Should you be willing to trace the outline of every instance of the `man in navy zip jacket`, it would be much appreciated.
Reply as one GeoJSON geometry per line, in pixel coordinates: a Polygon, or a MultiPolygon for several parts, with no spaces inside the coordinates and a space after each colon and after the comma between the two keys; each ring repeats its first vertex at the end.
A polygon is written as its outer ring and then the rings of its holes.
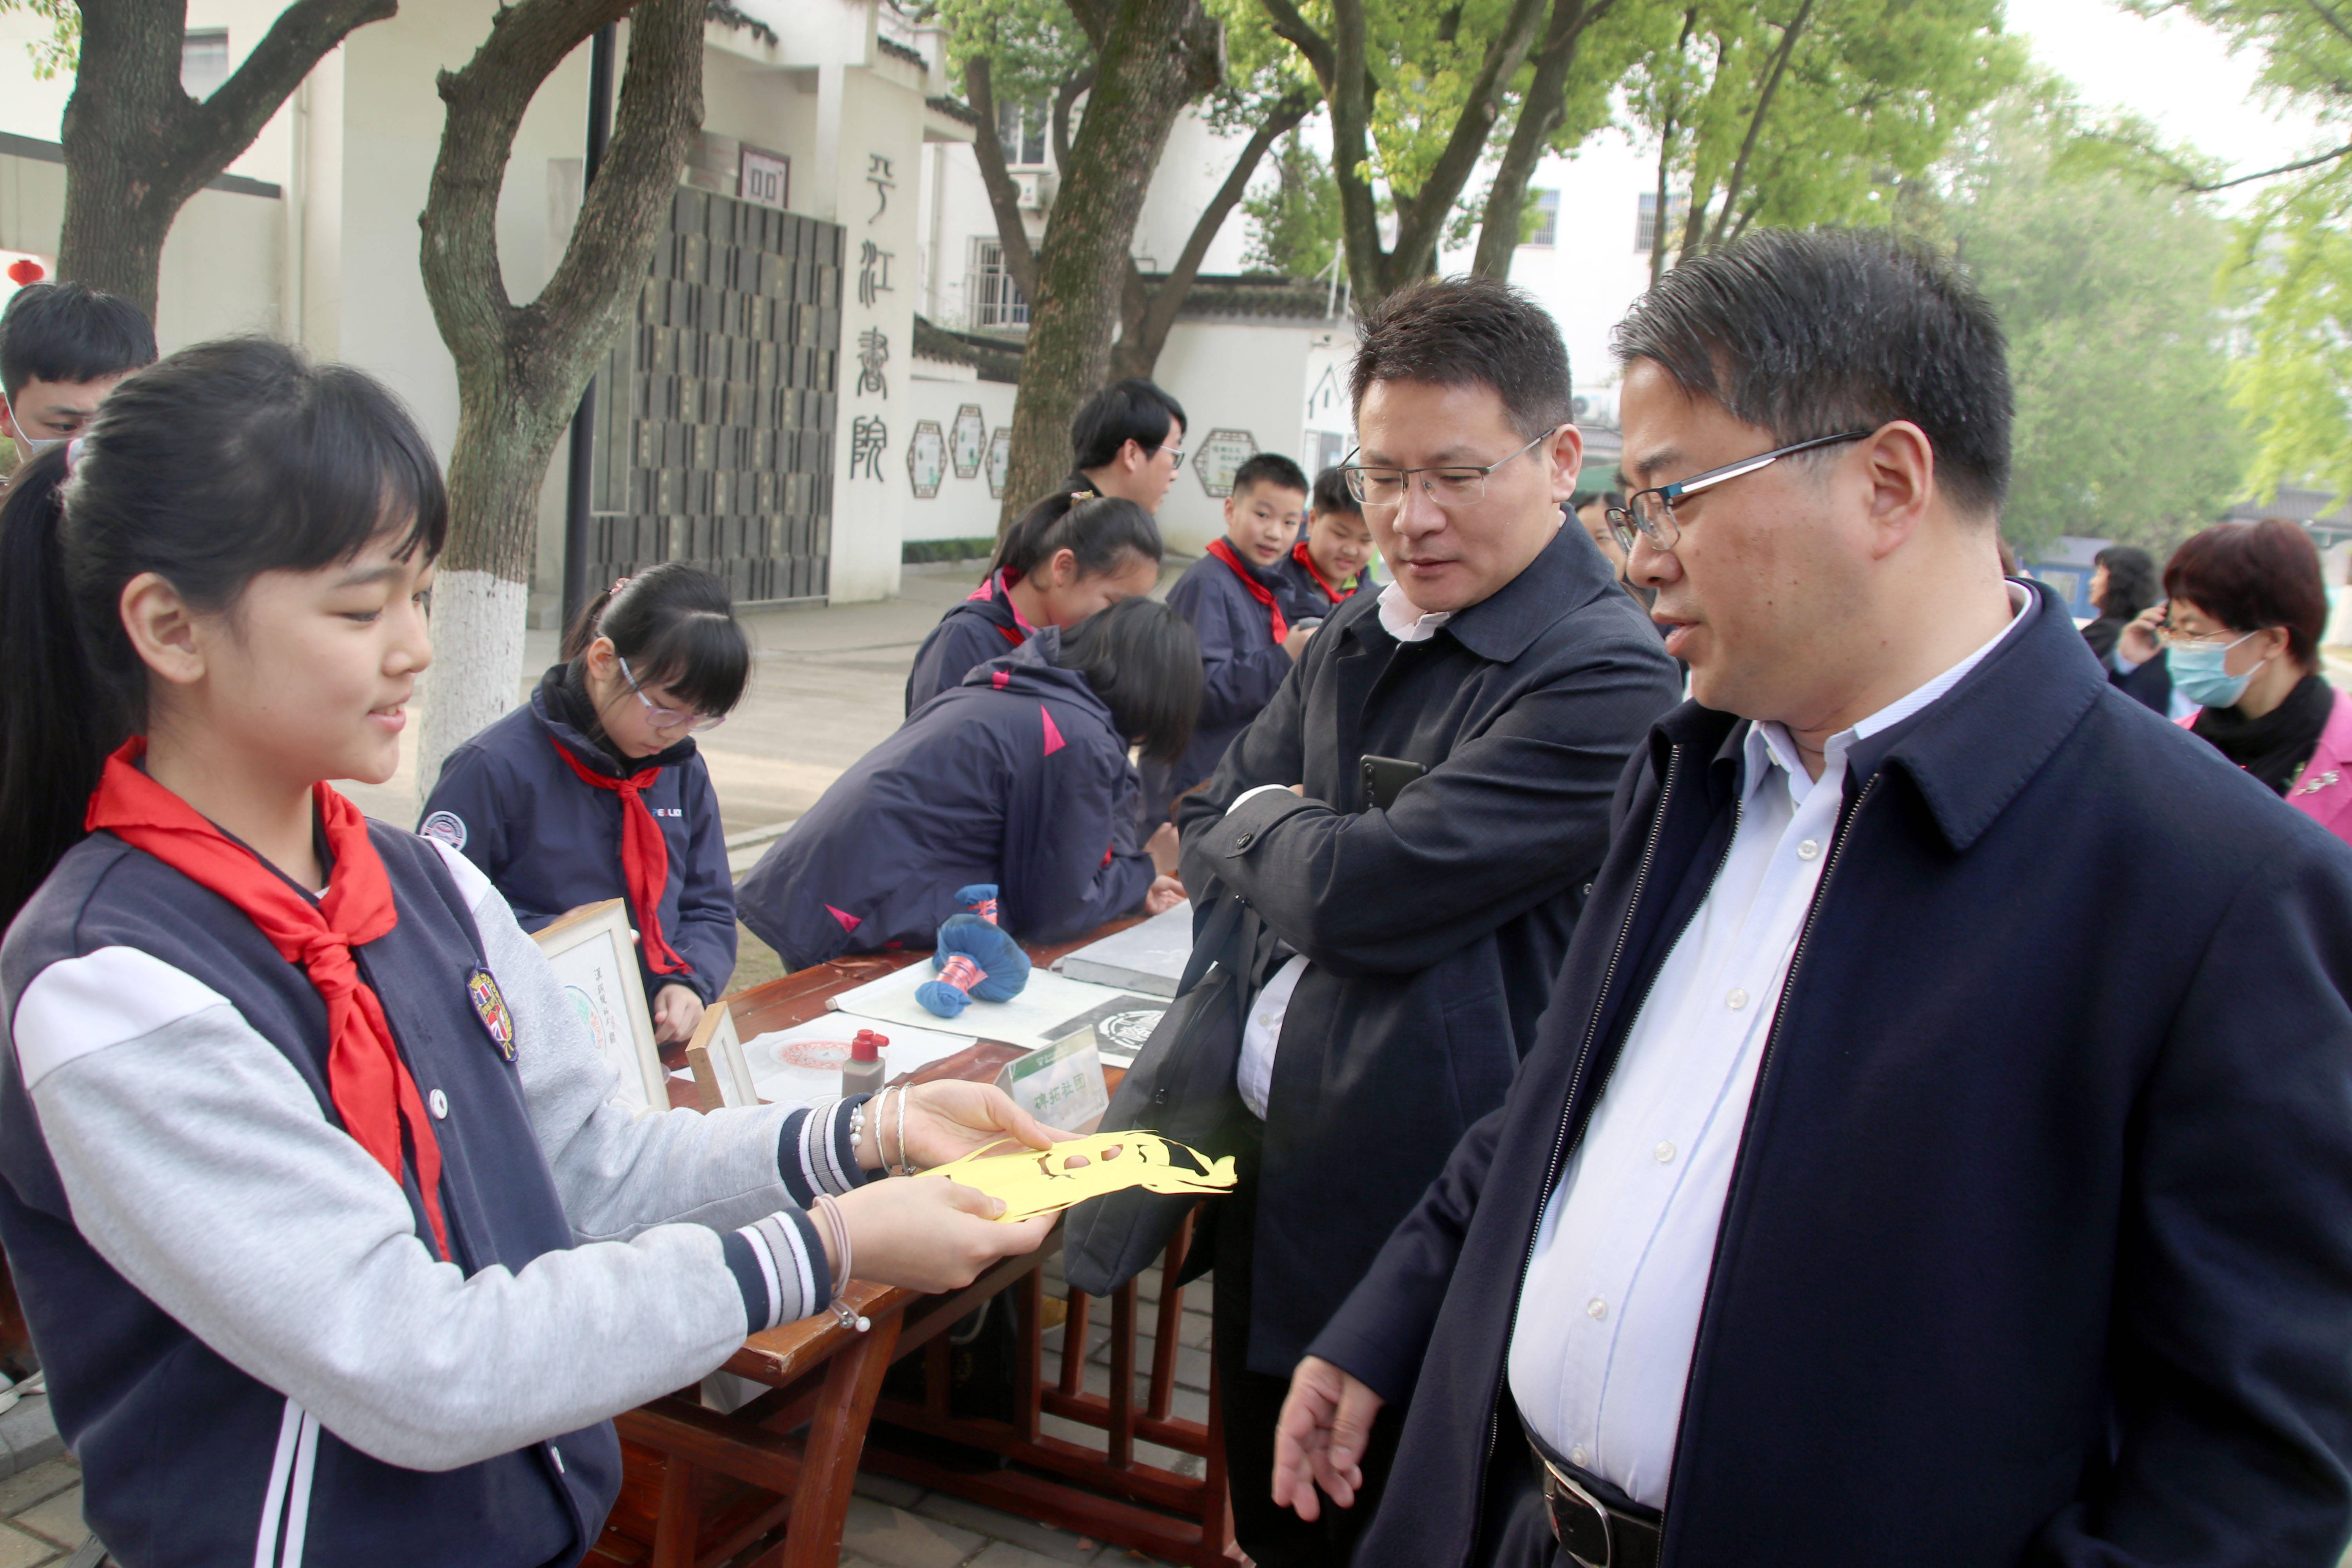
{"type": "Polygon", "coordinates": [[[1995,543],[2011,406],[2000,331],[1987,304],[1946,262],[1882,235],[1768,231],[1676,268],[1621,324],[1626,505],[1616,519],[1696,698],[1659,722],[1617,788],[1614,835],[1530,1054],[1500,1110],[1478,1122],[1300,1363],[1284,1414],[1275,1493],[1307,1515],[1352,1500],[1367,1416],[1384,1401],[1406,1406],[1394,1468],[1355,1562],[1363,1568],[1591,1563],[1675,1567],[2336,1564],[2352,1516],[2352,852],[2111,686],[2049,590],[2000,578],[1995,543]]]}
{"type": "Polygon", "coordinates": [[[660,932],[691,973],[663,974],[639,964],[648,999],[667,984],[688,984],[707,1006],[723,994],[738,956],[735,906],[719,803],[693,737],[624,766],[584,731],[593,711],[569,663],[551,667],[526,703],[458,747],[448,756],[425,807],[419,832],[461,852],[492,879],[526,931],[537,931],[572,908],[614,897],[623,889],[623,805],[618,795],[583,785],[555,748],[606,777],[629,777],[657,768],[643,796],[667,843],[669,874],[659,900],[660,932]]]}

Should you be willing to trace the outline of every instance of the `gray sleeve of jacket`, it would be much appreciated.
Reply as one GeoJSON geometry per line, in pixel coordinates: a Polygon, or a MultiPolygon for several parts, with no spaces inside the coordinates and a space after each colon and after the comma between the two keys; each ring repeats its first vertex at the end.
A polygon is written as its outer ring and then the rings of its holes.
{"type": "MultiPolygon", "coordinates": [[[[744,1225],[787,1205],[777,1165],[781,1117],[749,1110],[706,1130],[667,1129],[671,1117],[635,1119],[605,1101],[612,1078],[576,1027],[556,1028],[542,966],[501,905],[482,913],[486,947],[515,1014],[533,1116],[577,1233],[617,1237],[541,1256],[517,1272],[489,1267],[468,1279],[422,1244],[403,1192],[352,1138],[328,1121],[295,1068],[216,991],[146,952],[117,946],[51,965],[26,986],[9,1033],[78,1229],[124,1278],[234,1364],[295,1400],[351,1445],[388,1463],[425,1470],[454,1468],[583,1426],[700,1379],[742,1343],[748,1302],[713,1225],[744,1225]],[[701,1223],[660,1224],[665,1207],[701,1223]]],[[[777,1302],[779,1318],[806,1315],[821,1299],[777,1302]]],[[[791,1246],[800,1226],[766,1226],[791,1246]]]]}
{"type": "MultiPolygon", "coordinates": [[[[647,1226],[685,1220],[726,1231],[795,1205],[780,1169],[779,1142],[793,1105],[749,1107],[708,1113],[676,1109],[637,1115],[614,1099],[619,1077],[582,1026],[534,939],[521,931],[502,898],[469,859],[436,843],[475,918],[488,963],[515,1020],[518,1068],[535,1130],[576,1237],[583,1242],[629,1238],[647,1226]]],[[[857,1184],[857,1175],[824,1162],[804,1173],[809,1188],[837,1193],[857,1184]]],[[[833,1149],[834,1138],[796,1140],[795,1163],[808,1161],[801,1148],[833,1149]]]]}

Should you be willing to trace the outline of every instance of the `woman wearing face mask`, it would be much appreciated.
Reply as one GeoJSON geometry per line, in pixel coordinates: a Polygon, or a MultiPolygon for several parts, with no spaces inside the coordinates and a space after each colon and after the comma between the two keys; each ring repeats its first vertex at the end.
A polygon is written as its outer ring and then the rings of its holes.
{"type": "Polygon", "coordinates": [[[2253,524],[2220,524],[2180,545],[2163,574],[2168,603],[2150,607],[2124,630],[2118,648],[2135,661],[2153,657],[2160,644],[2175,692],[2197,707],[2180,721],[2232,762],[2340,837],[2352,841],[2352,700],[2334,690],[2317,672],[2317,647],[2328,614],[2317,553],[2305,532],[2292,522],[2271,519],[2253,524]]]}

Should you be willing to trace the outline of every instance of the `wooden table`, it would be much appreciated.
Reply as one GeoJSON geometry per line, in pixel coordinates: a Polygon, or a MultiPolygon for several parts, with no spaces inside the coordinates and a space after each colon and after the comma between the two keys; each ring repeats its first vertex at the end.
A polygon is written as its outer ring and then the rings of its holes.
{"type": "MultiPolygon", "coordinates": [[[[866,1334],[842,1328],[830,1313],[752,1335],[725,1368],[769,1391],[731,1414],[709,1409],[691,1388],[625,1414],[617,1420],[626,1462],[623,1491],[590,1562],[665,1568],[712,1568],[756,1549],[752,1568],[834,1568],[861,1458],[869,1468],[1052,1524],[1201,1568],[1225,1562],[1232,1540],[1214,1385],[1206,1424],[1175,1418],[1171,1407],[1182,1294],[1171,1285],[1191,1226],[1167,1257],[1146,1399],[1135,1400],[1138,1295],[1132,1283],[1111,1298],[1113,1379],[1108,1397],[1082,1388],[1090,1299],[1068,1293],[1061,1375],[1049,1385],[1042,1373],[1045,1307],[1041,1267],[1059,1243],[1059,1231],[1035,1255],[1004,1260],[961,1291],[934,1296],[852,1280],[844,1298],[871,1322],[866,1334]],[[949,1328],[1010,1288],[1018,1322],[1013,1420],[959,1416],[949,1408],[949,1328]],[[893,1361],[925,1353],[924,1399],[882,1399],[883,1377],[893,1361]],[[1202,1458],[1204,1475],[1193,1478],[1136,1460],[1138,1438],[1202,1458]],[[1041,1418],[1049,1413],[1103,1431],[1101,1450],[1044,1434],[1041,1418]]],[[[738,1030],[746,1038],[821,1016],[827,999],[925,955],[895,952],[815,966],[730,997],[738,1030]]],[[[992,1078],[1002,1051],[982,1047],[914,1076],[992,1078]]],[[[1127,924],[1122,921],[1070,943],[1029,950],[1041,965],[1127,924]]],[[[672,1080],[674,1100],[697,1105],[691,1087],[672,1080]]]]}

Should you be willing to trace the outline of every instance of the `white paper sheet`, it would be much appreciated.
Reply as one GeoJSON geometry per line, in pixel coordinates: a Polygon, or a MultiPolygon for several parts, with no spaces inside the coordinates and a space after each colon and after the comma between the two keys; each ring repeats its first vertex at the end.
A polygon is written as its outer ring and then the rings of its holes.
{"type": "Polygon", "coordinates": [[[917,987],[937,976],[927,960],[903,968],[836,996],[832,1005],[841,1010],[917,1028],[941,1025],[983,1038],[1034,1050],[1107,1017],[1164,1011],[1168,1001],[1074,980],[1042,969],[1033,969],[1025,990],[1007,1003],[974,1001],[952,1021],[937,1018],[914,999],[917,987]]]}
{"type": "Polygon", "coordinates": [[[760,1036],[744,1042],[743,1048],[761,1099],[773,1103],[814,1104],[841,1098],[841,1067],[847,1059],[850,1042],[859,1028],[873,1028],[890,1041],[884,1053],[886,1080],[955,1054],[975,1044],[975,1037],[907,1026],[880,1018],[834,1011],[809,1023],[760,1036]]]}

